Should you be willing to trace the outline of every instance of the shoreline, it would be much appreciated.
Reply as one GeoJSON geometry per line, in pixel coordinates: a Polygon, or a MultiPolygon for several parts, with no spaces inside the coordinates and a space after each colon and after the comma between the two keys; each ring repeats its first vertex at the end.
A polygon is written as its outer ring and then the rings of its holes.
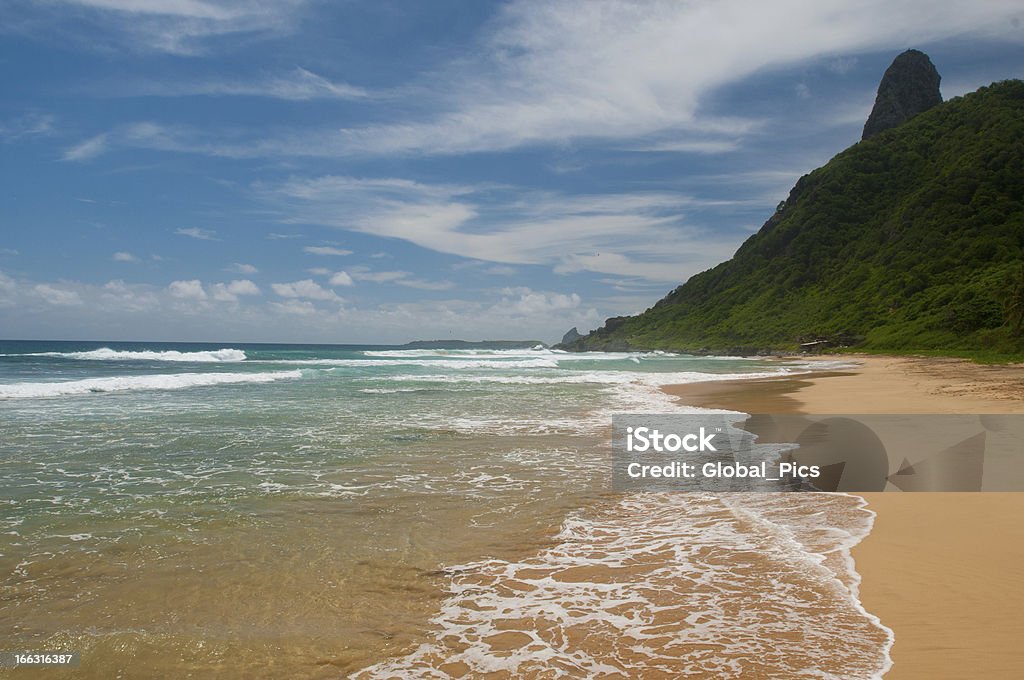
{"type": "MultiPolygon", "coordinates": [[[[1017,677],[1022,669],[1017,646],[1024,633],[1024,597],[1017,586],[1024,578],[1024,529],[1018,521],[1024,514],[1024,493],[876,493],[859,493],[874,516],[871,532],[850,551],[860,578],[858,592],[862,607],[896,635],[890,654],[893,665],[884,677],[900,679],[944,677],[1017,677]]],[[[665,386],[664,391],[691,406],[777,414],[884,413],[1024,413],[1024,366],[986,366],[955,359],[854,356],[848,357],[860,366],[774,378],[665,386]]]]}

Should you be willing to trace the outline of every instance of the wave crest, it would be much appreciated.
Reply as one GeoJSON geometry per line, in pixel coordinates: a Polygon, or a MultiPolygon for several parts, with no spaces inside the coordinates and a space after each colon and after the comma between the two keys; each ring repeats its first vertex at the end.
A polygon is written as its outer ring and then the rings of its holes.
{"type": "Polygon", "coordinates": [[[73,381],[32,383],[28,382],[0,385],[0,399],[21,399],[68,396],[123,391],[146,390],[167,390],[235,383],[262,383],[285,379],[302,377],[301,370],[259,373],[191,373],[117,377],[91,378],[73,381]]]}
{"type": "Polygon", "coordinates": [[[239,349],[227,348],[205,351],[181,352],[176,350],[156,351],[139,351],[117,350],[106,347],[94,350],[79,352],[48,352],[31,354],[25,356],[44,356],[83,360],[133,361],[132,360],[205,363],[226,362],[238,362],[243,361],[247,358],[245,352],[239,349]]]}

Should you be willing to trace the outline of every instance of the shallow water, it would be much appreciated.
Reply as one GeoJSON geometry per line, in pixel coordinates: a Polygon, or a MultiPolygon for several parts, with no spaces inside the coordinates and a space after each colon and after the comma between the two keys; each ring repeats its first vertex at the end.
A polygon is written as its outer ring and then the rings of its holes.
{"type": "MultiPolygon", "coordinates": [[[[540,349],[490,352],[323,347],[0,343],[0,468],[6,481],[0,503],[0,618],[4,648],[81,650],[82,666],[73,677],[321,678],[362,670],[363,677],[430,675],[434,669],[552,677],[642,670],[648,677],[698,671],[713,675],[818,668],[817,678],[845,668],[844,677],[871,677],[885,663],[886,631],[859,607],[846,549],[869,529],[870,515],[848,496],[620,496],[609,493],[607,431],[611,412],[662,412],[677,407],[656,388],[662,384],[780,372],[779,363],[652,354],[567,355],[540,349]],[[782,639],[792,642],[786,655],[772,652],[782,639]]],[[[71,675],[57,670],[30,672],[34,678],[71,675]]]]}

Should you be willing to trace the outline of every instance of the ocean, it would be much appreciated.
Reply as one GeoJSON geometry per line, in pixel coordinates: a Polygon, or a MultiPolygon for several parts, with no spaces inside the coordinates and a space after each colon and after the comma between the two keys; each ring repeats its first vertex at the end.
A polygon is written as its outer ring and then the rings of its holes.
{"type": "Polygon", "coordinates": [[[0,341],[0,564],[2,649],[80,651],[81,668],[31,671],[32,677],[145,678],[534,677],[875,677],[888,668],[892,634],[860,605],[850,548],[870,530],[873,515],[858,498],[839,494],[616,494],[610,488],[609,431],[612,413],[662,413],[688,409],[658,389],[665,384],[765,376],[808,370],[798,362],[649,353],[565,353],[539,347],[519,350],[452,350],[346,346],[0,341]]]}

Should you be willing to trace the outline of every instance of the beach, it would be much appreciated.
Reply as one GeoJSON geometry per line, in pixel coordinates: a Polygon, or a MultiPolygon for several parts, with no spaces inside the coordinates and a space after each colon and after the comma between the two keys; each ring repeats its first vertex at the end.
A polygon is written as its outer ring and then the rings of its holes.
{"type": "MultiPolygon", "coordinates": [[[[1022,665],[1018,641],[1024,633],[1024,596],[1018,587],[1024,578],[1024,529],[1018,520],[1024,513],[1024,493],[863,493],[876,518],[870,534],[852,550],[861,579],[860,596],[864,607],[894,632],[893,665],[885,678],[983,677],[992,678],[1019,677],[1022,665]]],[[[770,414],[893,413],[1024,413],[1024,366],[987,366],[954,359],[851,356],[858,366],[791,377],[670,386],[665,390],[690,405],[770,414]]]]}
{"type": "MultiPolygon", "coordinates": [[[[6,576],[0,607],[5,648],[79,651],[80,668],[40,670],[33,678],[179,677],[258,678],[386,678],[461,672],[466,677],[547,677],[558,667],[569,677],[643,677],[785,675],[823,666],[867,678],[885,661],[886,633],[850,598],[850,576],[843,559],[822,564],[821,555],[846,541],[845,535],[818,535],[820,504],[810,497],[733,499],[685,494],[612,494],[607,428],[614,413],[687,412],[660,389],[662,385],[784,375],[806,365],[740,357],[698,357],[655,352],[570,354],[539,347],[490,350],[354,346],[14,341],[0,343],[0,437],[8,498],[0,506],[0,569],[6,576]]],[[[833,522],[860,537],[871,519],[850,496],[833,496],[833,522]]]]}
{"type": "MultiPolygon", "coordinates": [[[[955,677],[1007,676],[1019,626],[1020,530],[1010,525],[1022,495],[880,494],[863,498],[842,494],[615,493],[610,487],[609,421],[620,413],[691,413],[707,404],[756,413],[887,409],[926,402],[928,411],[1010,412],[1022,372],[937,360],[845,359],[815,364],[813,360],[690,356],[656,352],[567,354],[543,348],[453,350],[332,346],[8,342],[0,345],[0,430],[8,453],[2,464],[11,498],[1,507],[0,566],[8,575],[0,609],[7,648],[78,650],[80,678],[206,676],[225,678],[549,677],[558,668],[568,677],[791,677],[813,671],[828,677],[876,678],[895,658],[894,678],[956,669],[955,677]]],[[[71,677],[59,668],[37,677],[71,677]]]]}

